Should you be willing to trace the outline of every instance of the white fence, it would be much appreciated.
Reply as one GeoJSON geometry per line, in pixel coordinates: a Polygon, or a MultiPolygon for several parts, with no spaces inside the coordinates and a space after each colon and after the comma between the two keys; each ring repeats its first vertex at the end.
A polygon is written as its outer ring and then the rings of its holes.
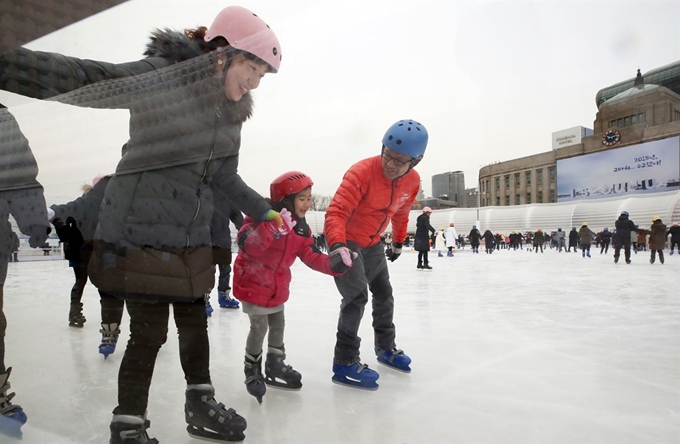
{"type": "MultiPolygon", "coordinates": [[[[608,198],[545,204],[535,204],[501,207],[492,207],[434,210],[431,216],[431,224],[436,229],[448,226],[450,222],[454,222],[458,232],[467,233],[475,223],[482,232],[488,228],[493,232],[509,233],[513,230],[518,231],[534,231],[539,228],[549,232],[561,227],[568,231],[574,226],[578,227],[587,221],[592,231],[600,231],[606,227],[612,230],[615,222],[622,211],[628,211],[631,219],[638,225],[649,227],[653,216],[659,216],[668,227],[673,222],[680,222],[680,190],[660,193],[614,198],[608,198]]],[[[325,212],[308,212],[306,219],[314,233],[322,233],[325,212]]],[[[412,211],[409,218],[408,233],[414,233],[417,218],[422,212],[412,211]]],[[[392,231],[389,225],[386,231],[392,231]]]]}

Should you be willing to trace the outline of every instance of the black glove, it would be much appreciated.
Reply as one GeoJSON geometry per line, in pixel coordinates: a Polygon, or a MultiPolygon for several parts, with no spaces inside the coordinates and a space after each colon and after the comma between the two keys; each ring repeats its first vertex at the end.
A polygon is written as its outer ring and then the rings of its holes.
{"type": "Polygon", "coordinates": [[[46,241],[51,230],[50,226],[38,225],[31,225],[28,230],[29,238],[29,244],[31,248],[36,248],[42,246],[46,241]]]}
{"type": "MultiPolygon", "coordinates": [[[[344,273],[352,266],[350,265],[348,266],[344,261],[341,254],[344,250],[346,254],[350,251],[345,244],[341,243],[337,243],[331,246],[329,253],[331,262],[331,268],[334,272],[339,274],[344,273]]],[[[349,254],[351,258],[351,253],[349,253],[349,254]]]]}
{"type": "Polygon", "coordinates": [[[386,256],[389,261],[393,262],[401,255],[402,251],[403,244],[401,243],[393,243],[392,245],[392,249],[387,251],[387,252],[386,256]]]}

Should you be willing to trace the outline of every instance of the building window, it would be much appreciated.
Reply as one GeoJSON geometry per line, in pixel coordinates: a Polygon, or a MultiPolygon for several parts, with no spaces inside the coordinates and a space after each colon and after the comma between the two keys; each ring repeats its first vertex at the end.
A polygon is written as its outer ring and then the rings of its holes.
{"type": "Polygon", "coordinates": [[[26,64],[27,62],[27,58],[26,54],[22,53],[18,53],[17,56],[17,63],[20,64],[26,64]]]}
{"type": "Polygon", "coordinates": [[[555,195],[555,190],[553,189],[551,189],[549,195],[550,193],[550,202],[556,202],[555,195]]]}
{"type": "Polygon", "coordinates": [[[520,194],[517,193],[515,196],[515,205],[520,205],[520,194]]]}
{"type": "Polygon", "coordinates": [[[550,183],[554,183],[556,179],[556,170],[554,167],[550,167],[549,170],[549,175],[550,183]]]}
{"type": "Polygon", "coordinates": [[[543,191],[540,191],[539,189],[538,194],[538,203],[543,203],[543,191]]]}
{"type": "Polygon", "coordinates": [[[631,118],[631,125],[635,125],[637,122],[637,115],[632,115],[631,118]]]}
{"type": "Polygon", "coordinates": [[[29,74],[27,70],[25,69],[19,69],[18,72],[18,76],[22,78],[29,78],[29,74]]]}
{"type": "Polygon", "coordinates": [[[500,177],[496,177],[495,180],[495,187],[496,191],[499,191],[500,187],[500,177]]]}
{"type": "Polygon", "coordinates": [[[506,189],[510,187],[510,177],[511,176],[507,175],[505,177],[504,175],[505,187],[506,189]]]}
{"type": "Polygon", "coordinates": [[[537,184],[540,185],[542,184],[543,180],[543,178],[542,169],[538,169],[536,170],[537,180],[537,184]]]}
{"type": "Polygon", "coordinates": [[[621,118],[617,119],[617,125],[618,127],[622,127],[623,125],[623,120],[624,119],[621,118]]]}
{"type": "Polygon", "coordinates": [[[616,127],[616,120],[611,120],[610,123],[610,127],[616,127]]]}
{"type": "Polygon", "coordinates": [[[644,113],[640,113],[636,116],[638,116],[638,123],[643,123],[645,121],[644,117],[644,113]]]}
{"type": "Polygon", "coordinates": [[[37,65],[39,69],[47,70],[49,67],[49,65],[47,61],[43,59],[39,58],[38,59],[37,65]]]}
{"type": "Polygon", "coordinates": [[[520,175],[521,174],[517,173],[515,175],[515,185],[516,187],[520,187],[520,175]]]}
{"type": "Polygon", "coordinates": [[[487,194],[489,191],[489,180],[487,180],[489,179],[485,180],[485,187],[487,194]]]}
{"type": "Polygon", "coordinates": [[[527,186],[530,186],[531,184],[531,171],[527,171],[526,173],[525,171],[525,181],[527,186]]]}
{"type": "Polygon", "coordinates": [[[527,193],[526,194],[526,204],[530,204],[532,203],[531,198],[531,193],[529,192],[527,193]]]}
{"type": "Polygon", "coordinates": [[[498,195],[496,198],[496,206],[500,206],[500,198],[498,195]]]}
{"type": "Polygon", "coordinates": [[[629,117],[625,117],[624,120],[624,126],[629,126],[630,124],[629,119],[630,121],[629,117]]]}
{"type": "Polygon", "coordinates": [[[508,206],[510,205],[510,199],[509,195],[506,195],[505,198],[505,205],[508,206]]]}

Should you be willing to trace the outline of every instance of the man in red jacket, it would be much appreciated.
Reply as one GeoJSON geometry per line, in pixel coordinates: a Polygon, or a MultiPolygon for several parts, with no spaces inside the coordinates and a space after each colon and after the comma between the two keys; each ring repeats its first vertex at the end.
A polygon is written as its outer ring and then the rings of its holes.
{"type": "Polygon", "coordinates": [[[428,133],[424,126],[413,120],[400,120],[391,126],[383,137],[381,154],[358,162],[347,171],[326,212],[324,230],[331,258],[331,266],[336,273],[347,272],[335,278],[336,285],[342,297],[333,367],[333,382],[347,386],[373,390],[377,389],[379,374],[360,361],[358,332],[370,288],[372,295],[375,352],[379,363],[407,373],[411,371],[409,366],[411,359],[395,346],[395,327],[393,323],[394,301],[385,254],[379,237],[392,220],[393,246],[388,258],[392,262],[400,256],[406,235],[409,212],[420,186],[420,175],[413,169],[422,159],[428,142],[428,133]],[[349,249],[356,254],[350,269],[341,258],[347,255],[349,249]]]}

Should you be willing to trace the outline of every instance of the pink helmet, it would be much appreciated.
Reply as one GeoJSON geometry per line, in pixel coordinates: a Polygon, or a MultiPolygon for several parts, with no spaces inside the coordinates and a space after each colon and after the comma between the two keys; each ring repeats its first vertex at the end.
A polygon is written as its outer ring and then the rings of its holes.
{"type": "Polygon", "coordinates": [[[270,65],[270,72],[276,73],[279,69],[281,60],[281,50],[279,42],[275,34],[264,21],[248,9],[238,6],[229,6],[220,11],[207,31],[204,39],[208,42],[217,37],[224,37],[232,47],[249,53],[259,58],[270,65]]]}
{"type": "Polygon", "coordinates": [[[423,208],[423,213],[432,213],[432,209],[428,206],[427,206],[423,208]]]}
{"type": "Polygon", "coordinates": [[[105,177],[105,175],[100,173],[95,176],[92,181],[92,186],[94,187],[101,179],[105,177]]]}

